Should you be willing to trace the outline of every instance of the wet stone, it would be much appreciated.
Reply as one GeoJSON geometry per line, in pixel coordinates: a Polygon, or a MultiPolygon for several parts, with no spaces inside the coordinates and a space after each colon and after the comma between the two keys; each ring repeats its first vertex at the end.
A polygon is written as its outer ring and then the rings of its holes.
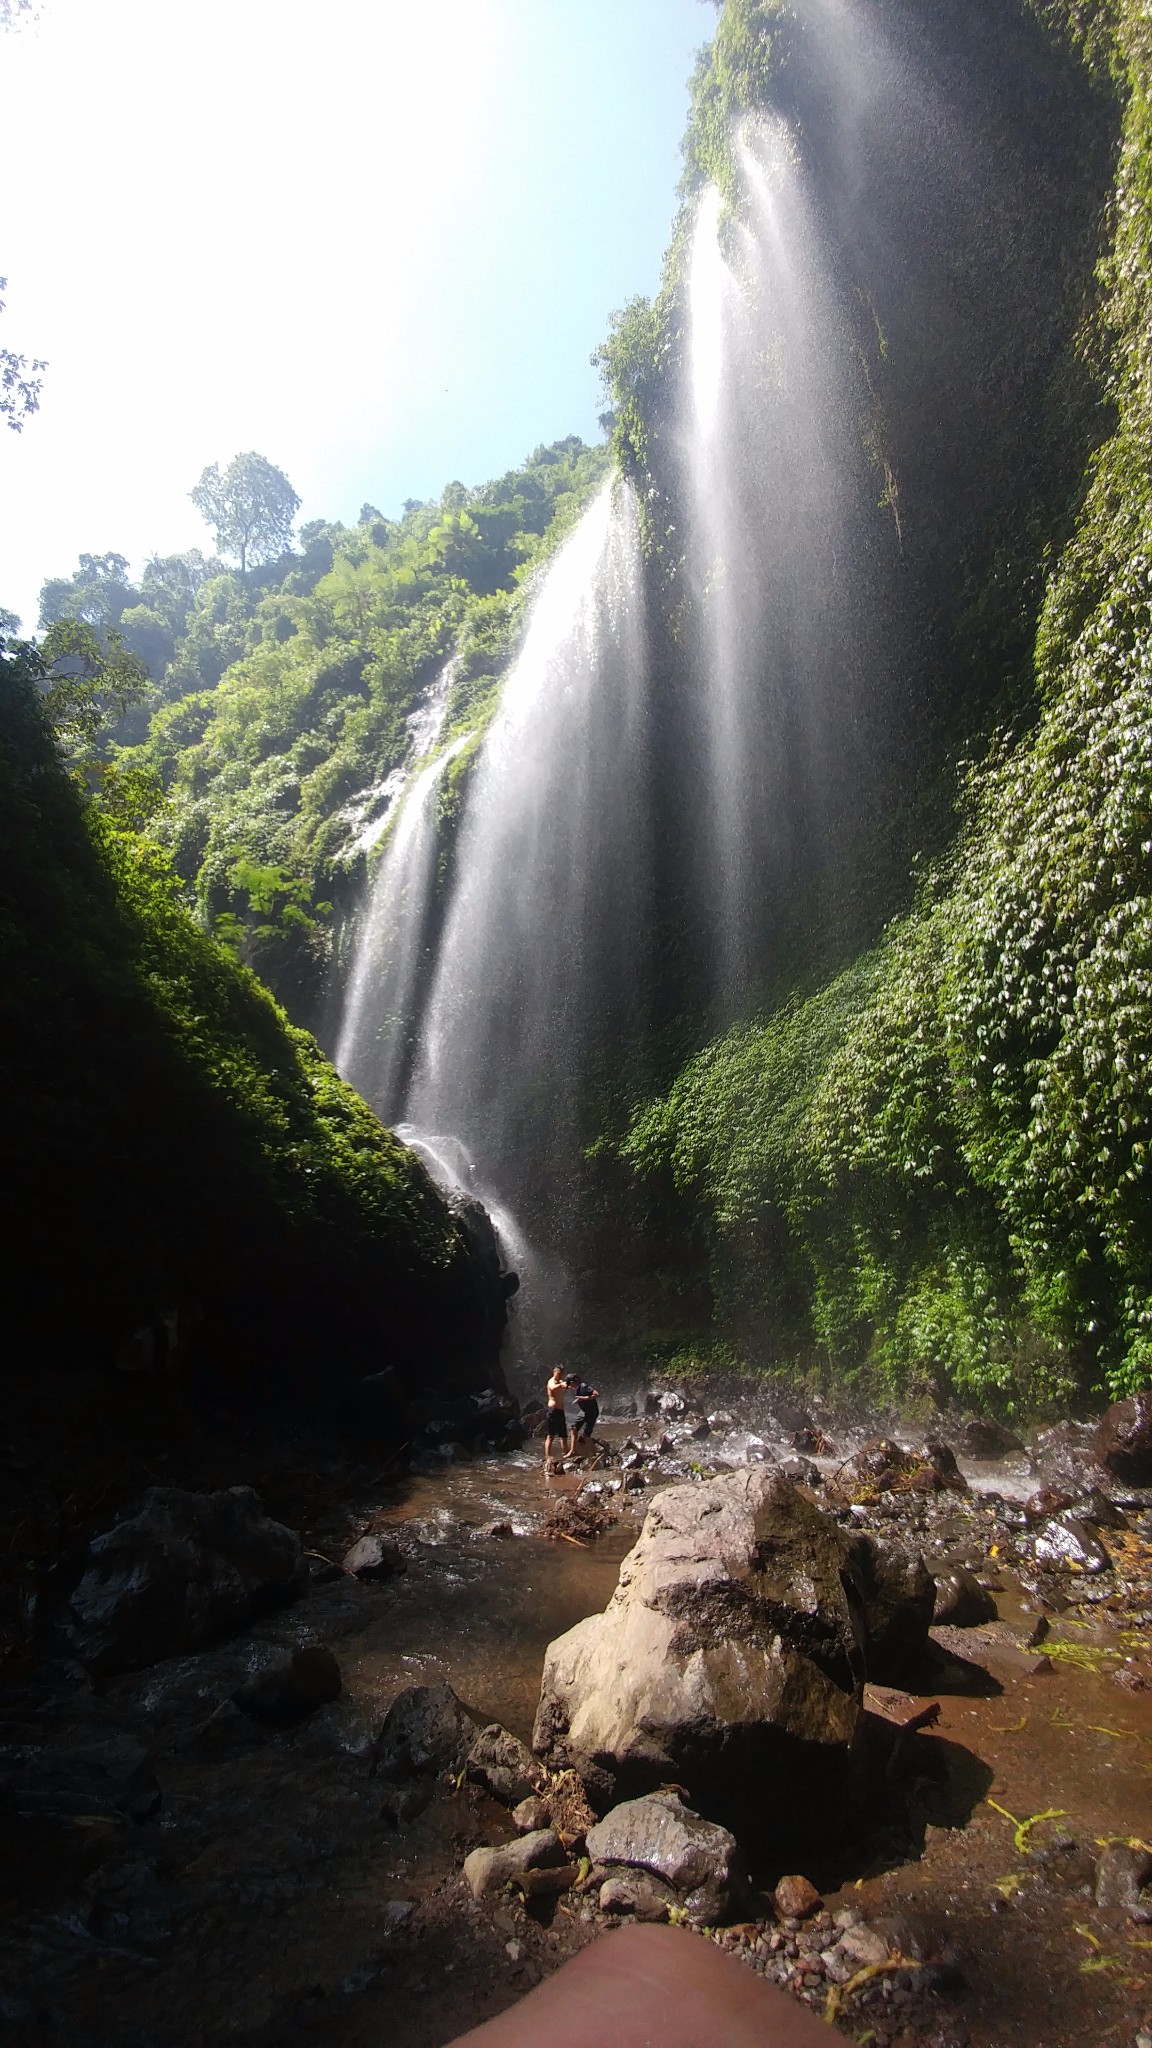
{"type": "Polygon", "coordinates": [[[527,1834],[505,1846],[477,1848],[464,1859],[463,1874],[474,1898],[481,1899],[502,1891],[506,1883],[519,1881],[530,1871],[567,1866],[568,1860],[560,1840],[550,1828],[527,1834]]]}
{"type": "Polygon", "coordinates": [[[818,1912],[822,1905],[821,1895],[809,1879],[802,1875],[791,1875],[781,1878],[773,1894],[776,1910],[782,1919],[802,1920],[818,1912]]]}
{"type": "Polygon", "coordinates": [[[551,1819],[550,1807],[547,1800],[536,1794],[521,1800],[513,1809],[511,1818],[518,1831],[522,1833],[537,1832],[549,1827],[551,1819]]]}
{"type": "Polygon", "coordinates": [[[678,1897],[674,1890],[648,1872],[623,1868],[606,1879],[599,1888],[598,1900],[601,1912],[630,1916],[641,1922],[667,1922],[670,1911],[679,1905],[678,1897]]]}
{"type": "Polygon", "coordinates": [[[408,1784],[386,1786],[382,1791],[380,1805],[381,1817],[387,1826],[396,1827],[409,1824],[428,1808],[433,1798],[435,1789],[432,1782],[426,1779],[408,1784]]]}
{"type": "Polygon", "coordinates": [[[463,1768],[477,1733],[477,1723],[448,1684],[433,1687],[421,1686],[405,1688],[391,1704],[375,1742],[375,1764],[378,1775],[397,1781],[444,1770],[457,1773],[463,1768]]]}
{"type": "Polygon", "coordinates": [[[78,1815],[140,1821],[151,1817],[161,1806],[160,1788],[150,1767],[146,1748],[131,1731],[119,1729],[94,1730],[66,1730],[63,1740],[40,1747],[29,1745],[0,1752],[0,1810],[24,1819],[63,1819],[78,1815]]]}
{"type": "Polygon", "coordinates": [[[38,1611],[65,1649],[98,1671],[138,1669],[200,1646],[300,1592],[308,1575],[298,1536],[265,1515],[259,1497],[248,1487],[237,1487],[208,1494],[156,1487],[146,1492],[138,1512],[74,1550],[47,1574],[38,1611]]]}
{"type": "Polygon", "coordinates": [[[933,1626],[971,1627],[997,1618],[996,1601],[967,1568],[960,1566],[937,1580],[933,1626]]]}
{"type": "Polygon", "coordinates": [[[727,1830],[695,1813],[674,1791],[662,1791],[620,1804],[586,1834],[588,1856],[603,1864],[622,1864],[645,1869],[672,1886],[690,1917],[710,1924],[724,1917],[733,1901],[746,1889],[743,1862],[734,1836],[727,1830]]]}
{"type": "Polygon", "coordinates": [[[1004,1425],[990,1418],[976,1417],[964,1422],[961,1434],[961,1448],[967,1456],[979,1460],[996,1460],[1023,1452],[1025,1447],[1019,1437],[1004,1425]]]}
{"type": "Polygon", "coordinates": [[[246,1681],[235,1695],[235,1702],[242,1712],[271,1725],[289,1726],[302,1720],[322,1706],[338,1698],[343,1690],[339,1663],[330,1649],[316,1645],[293,1650],[264,1671],[246,1681]]]}
{"type": "Polygon", "coordinates": [[[1069,1512],[1048,1520],[1037,1531],[1033,1541],[1033,1553],[1037,1564],[1043,1568],[1072,1569],[1094,1574],[1111,1570],[1111,1561],[1107,1551],[1088,1525],[1069,1512]]]}
{"type": "Polygon", "coordinates": [[[368,1580],[386,1579],[407,1569],[407,1562],[396,1544],[379,1534],[367,1534],[359,1539],[343,1558],[343,1568],[357,1577],[368,1580]]]}
{"type": "Polygon", "coordinates": [[[482,1784],[493,1796],[508,1806],[514,1806],[545,1789],[546,1773],[522,1740],[496,1722],[480,1730],[469,1750],[466,1765],[469,1778],[482,1784]]]}

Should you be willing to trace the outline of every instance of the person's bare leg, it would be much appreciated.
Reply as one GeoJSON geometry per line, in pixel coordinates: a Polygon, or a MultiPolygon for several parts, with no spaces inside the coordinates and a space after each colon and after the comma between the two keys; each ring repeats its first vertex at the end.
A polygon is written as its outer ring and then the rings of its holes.
{"type": "Polygon", "coordinates": [[[458,2039],[450,2048],[831,2048],[836,2037],[811,2013],[706,1940],[685,1931],[657,1926],[625,1928],[591,1944],[510,2010],[458,2039]]]}

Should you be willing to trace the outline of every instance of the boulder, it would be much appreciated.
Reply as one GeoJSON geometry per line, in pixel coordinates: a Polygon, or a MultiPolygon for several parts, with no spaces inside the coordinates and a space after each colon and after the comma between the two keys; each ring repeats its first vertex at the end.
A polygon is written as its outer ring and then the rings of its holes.
{"type": "Polygon", "coordinates": [[[984,1417],[972,1417],[964,1423],[961,1433],[961,1448],[967,1456],[979,1460],[998,1460],[1023,1451],[1024,1446],[1020,1438],[999,1421],[984,1417]]]}
{"type": "Polygon", "coordinates": [[[971,1627],[997,1618],[997,1607],[991,1592],[981,1585],[970,1570],[961,1566],[938,1578],[936,1585],[933,1624],[937,1626],[971,1627]]]}
{"type": "Polygon", "coordinates": [[[1093,1451],[1098,1462],[1119,1480],[1140,1487],[1152,1486],[1152,1390],[1134,1395],[1113,1404],[1099,1421],[1093,1440],[1093,1451]]]}
{"type": "Polygon", "coordinates": [[[688,1402],[682,1394],[674,1390],[651,1390],[645,1395],[644,1410],[645,1414],[650,1416],[657,1415],[667,1419],[682,1418],[688,1411],[688,1402]]]}
{"type": "Polygon", "coordinates": [[[777,1474],[758,1466],[660,1493],[649,1510],[639,1541],[621,1566],[618,1586],[604,1614],[591,1616],[548,1647],[532,1746],[552,1767],[574,1767],[601,1808],[672,1782],[681,1785],[703,1813],[742,1827],[761,1826],[778,1837],[841,1830],[861,1788],[863,1679],[891,1675],[891,1664],[925,1649],[935,1590],[922,1562],[881,1550],[866,1537],[847,1532],[777,1474]]]}
{"type": "Polygon", "coordinates": [[[267,1517],[252,1489],[237,1487],[209,1494],[155,1487],[145,1495],[138,1512],[69,1554],[47,1574],[38,1612],[63,1647],[98,1671],[138,1668],[198,1647],[300,1592],[308,1575],[299,1540],[292,1531],[267,1517]]]}
{"type": "Polygon", "coordinates": [[[595,1864],[624,1865],[647,1872],[672,1888],[688,1917],[700,1924],[713,1924],[725,1916],[731,1904],[744,1894],[746,1880],[741,1854],[733,1834],[707,1820],[685,1804],[677,1790],[667,1789],[616,1806],[587,1833],[587,1853],[595,1864]]]}
{"type": "Polygon", "coordinates": [[[275,1726],[289,1726],[300,1722],[320,1707],[338,1698],[342,1690],[342,1678],[336,1657],[330,1649],[315,1645],[294,1649],[263,1671],[245,1681],[234,1696],[236,1707],[256,1720],[275,1726]]]}
{"type": "Polygon", "coordinates": [[[866,1677],[877,1683],[900,1683],[923,1657],[935,1605],[935,1583],[920,1555],[895,1546],[855,1537],[852,1543],[854,1574],[864,1608],[866,1677]]]}
{"type": "Polygon", "coordinates": [[[967,1482],[959,1470],[954,1453],[948,1445],[938,1441],[929,1441],[918,1451],[884,1438],[876,1438],[863,1445],[852,1462],[857,1481],[878,1491],[935,1492],[946,1490],[967,1492],[967,1482]]]}
{"type": "Polygon", "coordinates": [[[469,1779],[482,1784],[494,1797],[510,1807],[542,1791],[547,1783],[547,1774],[527,1746],[516,1736],[499,1724],[494,1723],[482,1728],[469,1749],[466,1766],[469,1779]]]}
{"type": "Polygon", "coordinates": [[[342,1561],[344,1570],[364,1580],[381,1580],[407,1570],[407,1562],[396,1544],[382,1534],[366,1534],[359,1539],[345,1555],[342,1561]]]}
{"type": "Polygon", "coordinates": [[[1115,1482],[1100,1464],[1095,1453],[1095,1430],[1092,1424],[1064,1421],[1040,1433],[1033,1445],[1031,1453],[1032,1471],[1044,1486],[1057,1488],[1073,1497],[1097,1485],[1109,1486],[1115,1482]]]}
{"type": "MultiPolygon", "coordinates": [[[[923,1481],[923,1490],[947,1490],[965,1493],[969,1491],[968,1483],[959,1469],[955,1453],[950,1446],[940,1440],[927,1440],[924,1447],[924,1456],[931,1475],[931,1481],[923,1481]]],[[[921,1482],[915,1479],[913,1484],[919,1487],[921,1482]]]]}
{"type": "Polygon", "coordinates": [[[1073,1505],[1073,1495],[1058,1487],[1046,1485],[1036,1490],[1025,1502],[1022,1511],[1027,1523],[1044,1522],[1073,1505]]]}
{"type": "Polygon", "coordinates": [[[864,1923],[858,1923],[845,1928],[841,1933],[836,1947],[838,1955],[850,1965],[852,1973],[862,1968],[876,1967],[886,1962],[890,1953],[888,1943],[883,1934],[864,1923]]]}
{"type": "Polygon", "coordinates": [[[419,1686],[406,1688],[394,1699],[374,1743],[374,1765],[379,1776],[396,1781],[447,1771],[457,1774],[463,1769],[477,1733],[477,1721],[447,1683],[435,1687],[419,1686]]]}
{"type": "Polygon", "coordinates": [[[537,1870],[571,1868],[562,1845],[550,1828],[524,1835],[504,1846],[476,1848],[464,1859],[463,1874],[474,1898],[479,1899],[500,1892],[507,1883],[522,1883],[526,1875],[537,1870]]]}
{"type": "Polygon", "coordinates": [[[1068,1503],[1080,1520],[1095,1527],[1108,1528],[1118,1531],[1127,1531],[1128,1523],[1124,1512],[1115,1502],[1095,1488],[1073,1503],[1068,1503]]]}

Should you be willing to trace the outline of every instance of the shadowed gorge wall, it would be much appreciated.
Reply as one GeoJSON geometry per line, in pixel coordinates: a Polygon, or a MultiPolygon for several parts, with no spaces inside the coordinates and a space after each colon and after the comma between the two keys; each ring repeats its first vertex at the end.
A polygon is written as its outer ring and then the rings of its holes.
{"type": "Polygon", "coordinates": [[[23,1379],[60,1364],[90,1375],[109,1365],[137,1326],[178,1310],[186,1391],[230,1405],[259,1397],[278,1408],[300,1400],[333,1415],[344,1388],[361,1374],[394,1364],[416,1384],[483,1384],[496,1369],[503,1298],[423,1170],[378,1122],[253,978],[203,935],[177,899],[169,863],[154,845],[88,809],[59,762],[28,659],[17,651],[0,661],[0,926],[5,957],[0,1003],[6,1214],[1,1302],[13,1401],[23,1379]]]}

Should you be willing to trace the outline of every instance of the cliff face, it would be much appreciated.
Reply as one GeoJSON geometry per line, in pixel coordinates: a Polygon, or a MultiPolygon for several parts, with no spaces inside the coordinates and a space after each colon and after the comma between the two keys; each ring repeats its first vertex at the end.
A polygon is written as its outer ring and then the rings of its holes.
{"type": "MultiPolygon", "coordinates": [[[[1150,267],[1149,24],[1135,4],[877,8],[910,79],[930,80],[967,173],[937,219],[908,186],[900,133],[866,135],[848,164],[834,77],[811,24],[836,9],[730,2],[698,84],[697,173],[724,176],[723,139],[747,107],[785,114],[874,336],[859,348],[892,542],[874,541],[889,660],[886,691],[844,706],[858,762],[836,820],[836,860],[818,861],[818,820],[800,818],[815,865],[833,877],[823,894],[802,887],[768,936],[776,988],[737,1028],[693,1057],[665,1095],[634,1119],[624,1153],[646,1177],[657,1233],[676,1227],[701,1249],[695,1278],[712,1303],[685,1344],[732,1346],[762,1361],[804,1358],[904,1387],[928,1384],[1017,1403],[1128,1389],[1149,1378],[1152,1241],[1147,1224],[1148,1046],[1152,1025],[1152,733],[1145,686],[1152,649],[1149,597],[1150,267]]],[[[674,272],[654,318],[662,355],[621,330],[614,344],[625,459],[651,477],[658,507],[677,503],[665,406],[684,300],[674,272]]],[[[675,1327],[678,1301],[665,1294],[652,1315],[675,1327]]]]}
{"type": "Polygon", "coordinates": [[[345,1390],[362,1375],[395,1365],[412,1391],[463,1390],[495,1379],[504,1300],[497,1277],[413,1157],[380,1123],[252,977],[203,934],[180,904],[166,859],[157,847],[82,802],[53,745],[28,659],[14,653],[0,663],[0,1054],[4,1076],[5,1239],[0,1295],[6,1369],[12,1393],[61,1368],[77,1375],[77,1388],[136,1354],[168,1355],[186,1396],[227,1406],[305,1407],[334,1416],[345,1390]]]}

